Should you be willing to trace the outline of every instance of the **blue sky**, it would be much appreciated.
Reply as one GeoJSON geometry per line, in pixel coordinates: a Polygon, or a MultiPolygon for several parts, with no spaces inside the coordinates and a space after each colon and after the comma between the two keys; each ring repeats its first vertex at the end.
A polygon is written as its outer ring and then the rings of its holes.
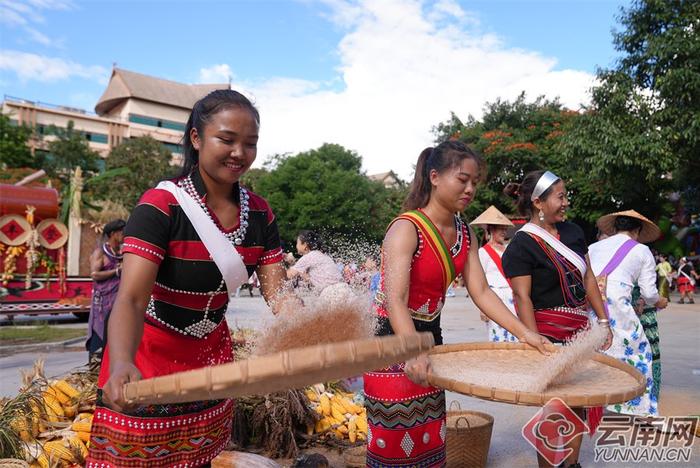
{"type": "Polygon", "coordinates": [[[629,4],[621,1],[429,1],[355,0],[245,1],[137,1],[0,0],[0,93],[40,101],[92,109],[105,86],[113,63],[125,69],[184,82],[225,82],[231,75],[234,85],[256,99],[262,114],[261,160],[269,153],[306,150],[328,140],[340,143],[363,154],[368,172],[393,169],[407,177],[413,159],[431,139],[430,128],[454,111],[461,116],[478,115],[484,103],[499,97],[509,99],[524,90],[532,97],[542,93],[550,97],[560,96],[563,103],[574,109],[585,103],[596,67],[610,65],[615,57],[611,32],[620,8],[629,4]]]}

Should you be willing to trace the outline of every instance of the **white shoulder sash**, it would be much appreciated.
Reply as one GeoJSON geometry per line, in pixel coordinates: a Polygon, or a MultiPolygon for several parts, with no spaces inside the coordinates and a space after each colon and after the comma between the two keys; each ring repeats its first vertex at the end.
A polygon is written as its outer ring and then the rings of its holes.
{"type": "Polygon", "coordinates": [[[527,223],[519,230],[538,236],[573,264],[581,273],[584,277],[587,269],[586,261],[578,254],[568,247],[558,239],[542,228],[532,223],[527,223]]]}
{"type": "Polygon", "coordinates": [[[168,191],[173,194],[182,209],[192,224],[214,262],[222,274],[229,295],[234,294],[240,285],[248,281],[248,275],[246,267],[241,256],[236,249],[219,229],[196,201],[180,187],[169,181],[161,181],[156,188],[168,191]]]}

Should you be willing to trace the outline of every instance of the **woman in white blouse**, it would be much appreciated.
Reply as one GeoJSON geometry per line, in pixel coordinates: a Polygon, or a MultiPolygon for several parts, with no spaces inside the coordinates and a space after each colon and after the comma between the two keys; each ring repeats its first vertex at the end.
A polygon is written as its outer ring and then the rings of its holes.
{"type": "Polygon", "coordinates": [[[643,395],[627,402],[607,407],[610,411],[641,416],[651,416],[658,415],[658,401],[653,391],[652,360],[652,351],[632,302],[632,290],[635,284],[639,285],[641,297],[645,303],[663,310],[667,305],[667,299],[659,295],[656,284],[655,260],[649,248],[642,243],[653,242],[660,234],[660,230],[655,224],[634,210],[604,216],[598,220],[598,228],[611,237],[592,244],[589,249],[591,265],[607,298],[606,305],[614,338],[612,345],[605,353],[637,368],[646,377],[646,388],[643,395]],[[609,265],[614,257],[622,258],[613,270],[609,265]]]}
{"type": "MultiPolygon", "coordinates": [[[[492,205],[470,224],[483,228],[488,236],[488,242],[478,250],[478,255],[489,286],[514,315],[515,313],[515,306],[511,287],[503,272],[501,257],[506,247],[507,230],[513,226],[512,222],[496,208],[492,205]]],[[[505,329],[489,319],[485,314],[481,313],[481,318],[487,325],[488,339],[493,342],[517,342],[517,338],[505,329]]]]}

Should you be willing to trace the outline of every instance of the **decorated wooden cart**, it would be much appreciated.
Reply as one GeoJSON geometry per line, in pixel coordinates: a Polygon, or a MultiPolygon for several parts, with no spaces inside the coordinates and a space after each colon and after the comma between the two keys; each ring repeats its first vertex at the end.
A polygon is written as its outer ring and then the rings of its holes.
{"type": "MultiPolygon", "coordinates": [[[[59,220],[59,194],[54,188],[0,184],[0,318],[12,319],[17,315],[29,315],[71,313],[87,320],[91,301],[92,281],[89,276],[89,256],[97,243],[99,235],[88,225],[81,223],[79,213],[71,212],[68,226],[59,220]]],[[[80,184],[80,176],[78,172],[76,182],[80,184]]]]}

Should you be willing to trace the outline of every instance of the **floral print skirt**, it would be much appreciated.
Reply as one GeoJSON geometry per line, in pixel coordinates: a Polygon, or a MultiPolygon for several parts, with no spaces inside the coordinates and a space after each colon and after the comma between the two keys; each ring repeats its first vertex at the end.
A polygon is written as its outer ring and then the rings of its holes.
{"type": "Polygon", "coordinates": [[[632,306],[631,298],[613,299],[608,289],[608,311],[610,315],[610,324],[613,330],[614,338],[612,345],[605,353],[636,368],[644,377],[646,381],[645,391],[642,395],[624,403],[608,406],[607,409],[614,412],[639,416],[658,416],[658,388],[654,385],[653,368],[653,351],[640,320],[632,306]]]}

